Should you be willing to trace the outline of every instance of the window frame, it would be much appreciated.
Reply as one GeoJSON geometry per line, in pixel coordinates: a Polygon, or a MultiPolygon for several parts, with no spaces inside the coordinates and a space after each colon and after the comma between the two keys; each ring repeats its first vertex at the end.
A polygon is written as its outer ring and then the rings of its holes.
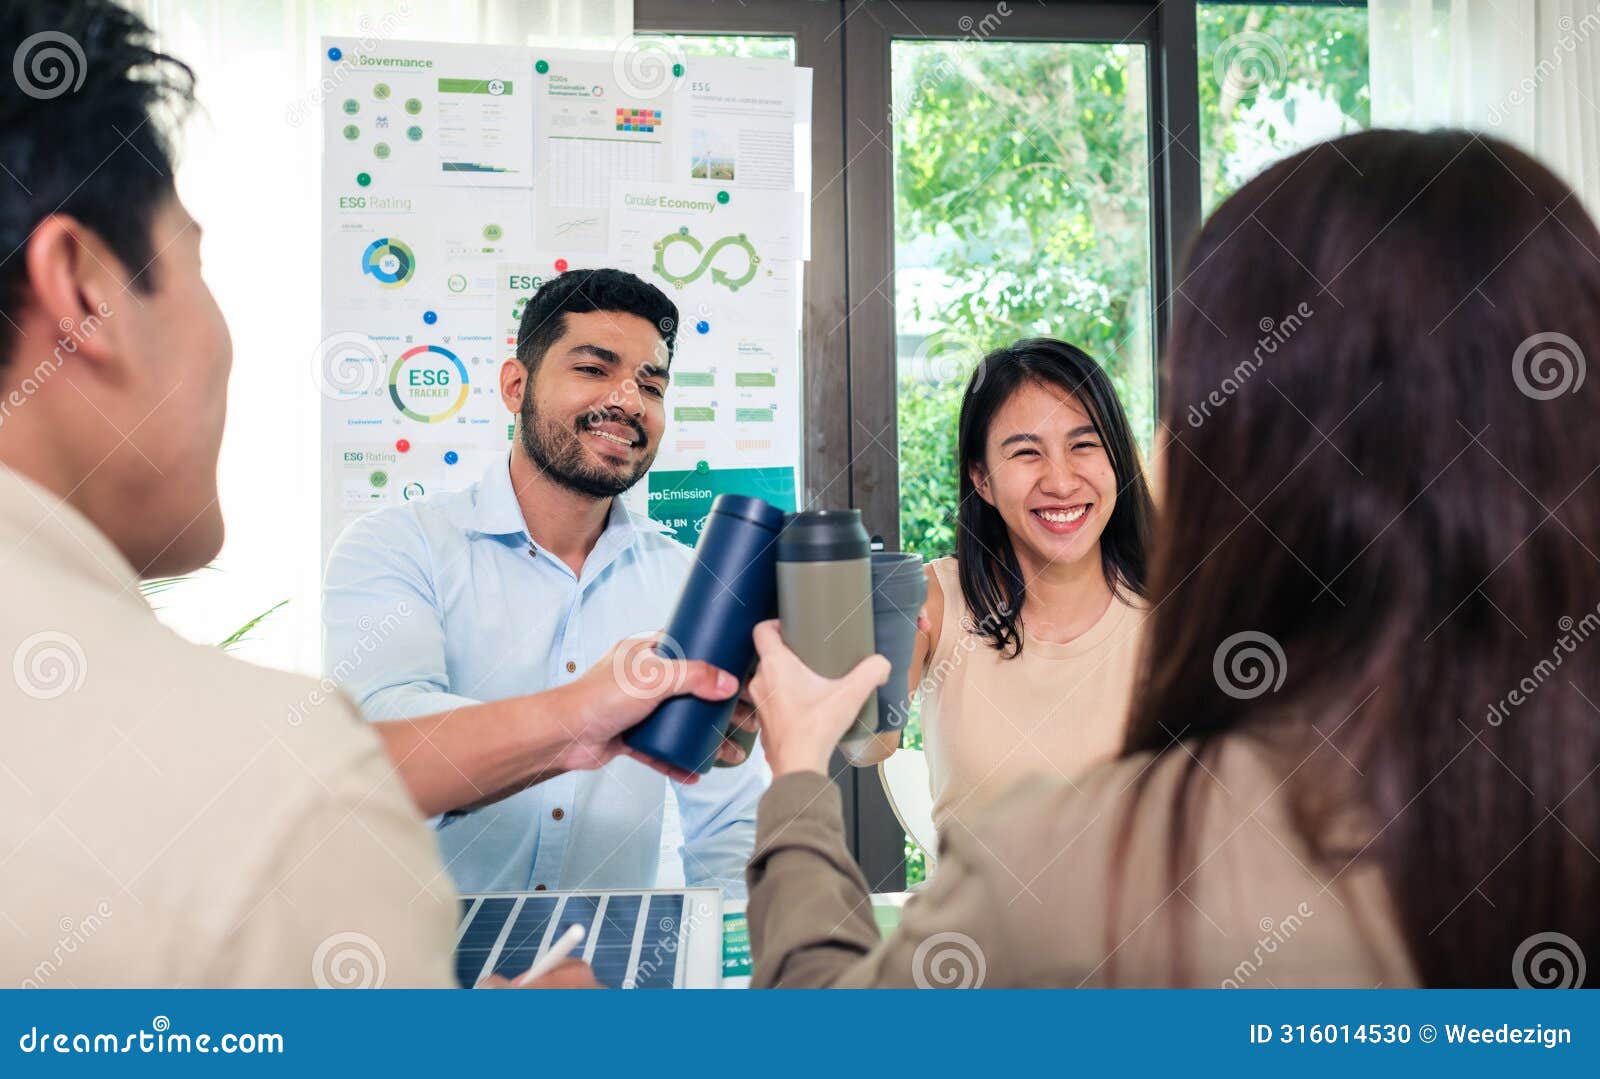
{"type": "MultiPolygon", "coordinates": [[[[898,550],[899,520],[896,341],[892,283],[894,271],[890,47],[895,38],[962,40],[961,18],[969,29],[997,13],[993,0],[635,0],[635,24],[640,33],[793,36],[797,65],[813,68],[812,257],[804,269],[803,355],[804,505],[859,507],[870,532],[898,550]]],[[[1054,0],[1028,5],[1012,0],[988,41],[1073,41],[1141,44],[1146,50],[1153,341],[1151,379],[1166,339],[1165,312],[1183,250],[1201,222],[1197,0],[1143,0],[1125,3],[1054,0]]],[[[875,892],[905,888],[904,833],[889,806],[876,769],[853,769],[836,757],[832,773],[842,795],[847,843],[875,892]]]]}

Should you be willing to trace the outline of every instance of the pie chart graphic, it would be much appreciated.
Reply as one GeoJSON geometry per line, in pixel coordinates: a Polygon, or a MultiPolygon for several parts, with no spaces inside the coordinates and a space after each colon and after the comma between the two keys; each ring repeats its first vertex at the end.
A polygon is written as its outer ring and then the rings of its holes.
{"type": "Polygon", "coordinates": [[[367,247],[362,257],[362,274],[373,276],[383,287],[394,288],[403,285],[415,275],[415,258],[411,249],[399,240],[391,238],[378,238],[367,247]]]}

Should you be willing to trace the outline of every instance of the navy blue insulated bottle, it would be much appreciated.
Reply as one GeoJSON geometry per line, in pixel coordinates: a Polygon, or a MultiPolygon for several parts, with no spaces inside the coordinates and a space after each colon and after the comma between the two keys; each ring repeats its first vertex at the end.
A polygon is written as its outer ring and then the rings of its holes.
{"type": "MultiPolygon", "coordinates": [[[[758,498],[723,493],[715,499],[696,548],[696,558],[658,651],[669,658],[701,660],[743,679],[751,671],[755,657],[753,630],[758,622],[776,616],[776,586],[777,536],[783,526],[784,512],[758,498]]],[[[687,694],[664,701],[646,720],[623,735],[626,746],[690,772],[705,773],[711,768],[731,718],[736,699],[712,703],[687,694]]]]}

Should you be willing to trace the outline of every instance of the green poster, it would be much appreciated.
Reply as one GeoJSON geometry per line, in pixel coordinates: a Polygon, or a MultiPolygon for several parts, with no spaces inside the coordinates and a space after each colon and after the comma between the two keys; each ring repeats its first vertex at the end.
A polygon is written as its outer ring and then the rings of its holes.
{"type": "Polygon", "coordinates": [[[789,513],[796,509],[795,470],[790,467],[717,469],[703,465],[695,470],[651,472],[648,477],[648,511],[650,518],[671,528],[676,539],[690,547],[696,544],[704,521],[716,496],[726,493],[758,497],[789,513]]]}
{"type": "Polygon", "coordinates": [[[751,973],[751,956],[747,917],[744,911],[723,913],[723,978],[748,977],[751,973]]]}

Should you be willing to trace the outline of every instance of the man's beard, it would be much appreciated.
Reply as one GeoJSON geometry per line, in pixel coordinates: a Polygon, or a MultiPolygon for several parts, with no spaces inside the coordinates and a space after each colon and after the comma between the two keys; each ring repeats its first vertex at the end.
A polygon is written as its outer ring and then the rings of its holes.
{"type": "Polygon", "coordinates": [[[647,471],[654,458],[654,452],[641,453],[633,469],[619,472],[595,464],[588,458],[579,433],[588,426],[587,420],[593,416],[632,428],[641,444],[646,442],[645,432],[636,421],[619,413],[585,413],[569,428],[556,419],[543,417],[534,406],[530,378],[520,414],[521,443],[529,458],[549,478],[567,489],[596,499],[614,497],[632,487],[647,471]]]}

